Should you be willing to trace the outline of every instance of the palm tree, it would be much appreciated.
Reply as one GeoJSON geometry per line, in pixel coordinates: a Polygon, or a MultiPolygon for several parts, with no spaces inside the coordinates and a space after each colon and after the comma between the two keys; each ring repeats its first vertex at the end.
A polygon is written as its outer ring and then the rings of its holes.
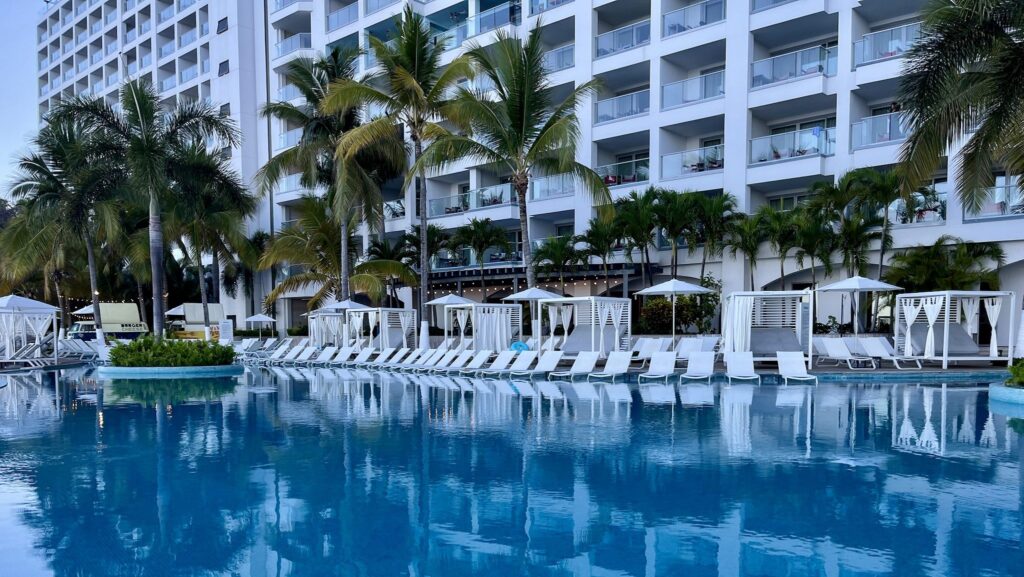
{"type": "Polygon", "coordinates": [[[765,230],[760,218],[756,215],[741,215],[732,222],[726,238],[726,244],[730,249],[731,254],[734,258],[738,253],[742,253],[749,263],[749,270],[750,290],[756,290],[754,275],[760,246],[766,239],[765,230]]]}
{"type": "Polygon", "coordinates": [[[842,263],[849,276],[866,274],[868,262],[868,252],[872,243],[876,241],[880,242],[883,249],[891,246],[891,238],[884,238],[879,217],[874,214],[867,214],[862,211],[854,210],[838,222],[835,232],[837,250],[842,256],[842,263]]]}
{"type": "Polygon", "coordinates": [[[673,278],[678,277],[678,241],[683,238],[691,238],[698,227],[695,206],[697,197],[694,193],[688,192],[682,193],[668,189],[655,189],[657,197],[657,209],[655,213],[655,224],[662,234],[671,244],[671,265],[673,278]]]}
{"type": "MultiPolygon", "coordinates": [[[[379,72],[366,76],[359,82],[343,79],[334,82],[321,107],[327,113],[350,110],[362,106],[374,108],[382,112],[360,126],[349,131],[339,140],[336,153],[343,167],[359,154],[377,146],[380,142],[394,139],[397,130],[405,130],[411,142],[413,159],[417,162],[407,173],[406,182],[414,181],[419,216],[420,246],[428,245],[427,228],[426,167],[419,162],[433,134],[440,130],[435,123],[441,118],[451,90],[461,78],[473,75],[468,60],[461,55],[445,67],[441,62],[448,42],[436,42],[428,23],[407,4],[401,19],[397,21],[398,31],[393,41],[388,43],[369,35],[370,48],[379,66],[379,72]]],[[[419,307],[420,317],[425,318],[429,284],[430,264],[427,252],[421,252],[419,263],[421,277],[419,307]]],[[[392,148],[390,153],[404,161],[408,154],[406,150],[399,151],[392,148]]]]}
{"type": "Polygon", "coordinates": [[[820,212],[809,210],[805,207],[799,207],[794,210],[793,223],[795,233],[794,246],[796,250],[795,256],[798,263],[802,268],[805,258],[809,259],[812,282],[812,288],[816,288],[817,282],[815,259],[822,264],[824,276],[828,277],[832,272],[832,255],[835,250],[834,246],[836,236],[831,223],[821,216],[820,212]]]}
{"type": "Polygon", "coordinates": [[[535,287],[536,279],[534,269],[527,207],[530,179],[537,174],[570,174],[598,207],[611,203],[606,185],[593,169],[576,161],[576,153],[581,131],[576,110],[587,97],[595,93],[597,83],[592,80],[574,88],[560,101],[555,101],[544,65],[545,49],[541,42],[540,27],[535,26],[524,41],[502,30],[496,32],[496,43],[484,47],[471,43],[465,50],[476,69],[493,84],[496,98],[485,92],[459,89],[457,98],[445,109],[445,115],[459,128],[455,133],[438,126],[435,138],[416,166],[442,168],[466,158],[506,171],[518,204],[522,242],[522,252],[528,287],[535,287]]]}
{"type": "Polygon", "coordinates": [[[454,249],[470,248],[475,255],[480,270],[481,288],[484,302],[486,302],[485,271],[485,264],[484,255],[487,250],[494,248],[507,251],[509,244],[506,230],[496,225],[488,218],[482,219],[472,218],[469,223],[456,230],[449,240],[449,246],[454,249]]]}
{"type": "Polygon", "coordinates": [[[653,187],[641,193],[632,190],[626,197],[618,199],[615,203],[615,222],[621,238],[628,244],[627,255],[633,250],[640,250],[642,269],[642,278],[648,281],[648,287],[653,283],[653,272],[650,268],[650,258],[649,247],[654,243],[655,237],[657,193],[653,187]]]}
{"type": "Polygon", "coordinates": [[[437,256],[449,246],[448,239],[444,229],[436,225],[429,225],[427,226],[425,235],[421,233],[421,229],[419,225],[414,225],[411,232],[407,233],[402,236],[402,241],[408,249],[413,263],[419,263],[425,257],[428,261],[437,256]],[[421,243],[421,239],[425,236],[427,241],[425,254],[420,251],[421,243]]]}
{"type": "MultiPolygon", "coordinates": [[[[371,240],[367,250],[367,256],[369,260],[376,260],[400,262],[407,265],[415,261],[415,253],[407,243],[402,239],[398,239],[393,242],[383,238],[377,238],[371,240]]],[[[388,284],[389,293],[392,299],[398,301],[397,288],[397,279],[391,278],[388,284]]]]}
{"type": "Polygon", "coordinates": [[[993,290],[999,287],[998,268],[1003,266],[1006,258],[1005,253],[998,243],[990,242],[969,243],[958,237],[943,235],[930,245],[924,245],[897,251],[892,257],[884,278],[888,282],[902,287],[909,292],[945,290],[975,290],[982,285],[993,290]]]}
{"type": "Polygon", "coordinates": [[[925,7],[921,38],[906,55],[901,100],[904,120],[911,133],[900,154],[907,175],[903,183],[903,194],[909,194],[921,183],[930,180],[947,148],[967,136],[961,163],[962,172],[956,187],[965,210],[977,212],[987,197],[985,188],[993,184],[992,164],[1001,164],[1008,174],[1018,175],[1016,184],[1024,192],[1024,98],[1019,88],[1020,72],[1024,67],[1020,30],[1024,17],[1024,4],[1017,0],[936,0],[925,7]]]}
{"type": "Polygon", "coordinates": [[[149,256],[151,271],[153,332],[157,339],[162,338],[164,326],[164,236],[161,204],[176,176],[170,170],[173,156],[194,143],[215,139],[228,146],[236,146],[239,140],[237,128],[231,119],[223,116],[208,102],[179,100],[173,108],[167,109],[161,103],[159,95],[148,82],[133,80],[124,84],[120,91],[120,109],[116,110],[102,99],[78,97],[61,104],[54,113],[53,119],[76,118],[111,142],[116,152],[107,156],[107,163],[117,158],[124,159],[129,175],[129,186],[138,194],[149,199],[149,256]]]}
{"type": "MultiPolygon", "coordinates": [[[[116,236],[119,231],[120,190],[125,176],[117,163],[112,163],[107,156],[111,149],[111,143],[102,141],[100,135],[90,133],[82,123],[67,119],[55,120],[43,128],[32,141],[36,150],[18,159],[18,172],[10,192],[13,199],[21,201],[25,226],[8,228],[10,234],[19,230],[26,235],[19,240],[7,239],[8,254],[16,260],[35,259],[40,255],[47,255],[46,260],[64,254],[67,247],[84,246],[87,262],[94,321],[97,339],[102,339],[102,315],[99,299],[98,271],[95,242],[107,236],[116,236]]],[[[8,260],[5,267],[8,274],[19,274],[18,267],[8,260]]]]}
{"type": "Polygon", "coordinates": [[[584,257],[594,257],[601,261],[604,277],[606,294],[610,287],[610,274],[608,262],[612,257],[621,235],[619,233],[613,220],[597,217],[593,217],[589,220],[586,232],[579,236],[578,240],[586,245],[584,252],[584,257]]]}
{"type": "MultiPolygon", "coordinates": [[[[336,223],[342,230],[339,236],[342,245],[338,254],[349,254],[349,226],[364,220],[376,228],[382,218],[381,184],[399,174],[404,166],[404,147],[394,132],[348,158],[338,158],[335,153],[342,136],[358,126],[358,118],[354,107],[332,107],[328,112],[324,105],[332,82],[350,81],[355,73],[355,54],[335,49],[328,54],[315,59],[302,58],[289,62],[284,78],[303,96],[304,101],[298,105],[288,101],[268,103],[262,110],[263,115],[299,128],[303,132],[296,145],[279,153],[269,160],[255,176],[261,191],[270,192],[287,173],[298,173],[301,186],[306,188],[323,190],[332,201],[332,214],[336,223]]],[[[350,262],[345,258],[341,263],[341,282],[339,298],[349,298],[350,262]]]]}
{"type": "Polygon", "coordinates": [[[704,279],[706,272],[706,266],[708,258],[722,255],[727,234],[730,228],[730,223],[738,216],[736,198],[729,194],[699,195],[699,201],[696,205],[696,216],[698,220],[699,243],[696,238],[688,242],[692,254],[696,249],[698,244],[703,243],[700,278],[704,279]]]}
{"type": "Polygon", "coordinates": [[[785,260],[790,250],[795,249],[796,237],[796,232],[793,221],[793,212],[778,210],[769,205],[764,205],[757,211],[757,216],[763,227],[765,238],[779,259],[780,288],[785,289],[785,260]]]}
{"type": "Polygon", "coordinates": [[[564,235],[546,239],[538,248],[536,253],[535,266],[551,274],[557,274],[560,282],[562,294],[566,294],[565,273],[569,267],[578,264],[582,261],[583,256],[575,247],[577,238],[571,235],[564,235]]]}
{"type": "Polygon", "coordinates": [[[230,297],[235,298],[240,287],[249,302],[249,310],[254,313],[258,310],[255,302],[257,265],[258,257],[263,254],[271,239],[270,235],[264,231],[257,231],[250,236],[242,249],[237,251],[236,259],[225,267],[223,279],[223,288],[230,297]]]}

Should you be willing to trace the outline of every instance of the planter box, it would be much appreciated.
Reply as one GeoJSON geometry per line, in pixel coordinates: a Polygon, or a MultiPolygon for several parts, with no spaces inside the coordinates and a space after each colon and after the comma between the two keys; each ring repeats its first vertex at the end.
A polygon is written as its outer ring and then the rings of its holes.
{"type": "Polygon", "coordinates": [[[1024,388],[1009,387],[1001,383],[992,383],[989,387],[989,400],[1009,404],[1017,404],[1024,407],[1024,388]]]}
{"type": "Polygon", "coordinates": [[[101,378],[163,379],[174,378],[201,378],[212,377],[235,376],[243,374],[244,368],[240,365],[225,365],[223,366],[169,367],[117,367],[103,366],[98,368],[97,376],[101,378]]]}

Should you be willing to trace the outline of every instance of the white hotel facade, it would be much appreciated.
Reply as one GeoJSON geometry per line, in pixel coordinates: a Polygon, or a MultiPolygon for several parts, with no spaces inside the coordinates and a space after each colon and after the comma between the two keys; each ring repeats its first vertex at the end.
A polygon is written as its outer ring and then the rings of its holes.
{"type": "MultiPolygon", "coordinates": [[[[767,203],[786,209],[805,196],[813,181],[836,179],[854,167],[890,167],[896,160],[904,137],[891,106],[898,92],[903,53],[915,40],[924,0],[711,0],[689,3],[676,0],[527,0],[521,5],[488,0],[61,0],[48,7],[38,26],[39,114],[44,115],[60,97],[87,92],[114,101],[118,84],[127,77],[147,76],[167,100],[209,98],[239,122],[245,140],[238,150],[224,151],[247,181],[270,156],[297,142],[298,129],[258,115],[264,102],[297,98],[282,76],[289,61],[336,47],[365,48],[369,35],[387,39],[407,2],[451,41],[444,62],[457,56],[466,40],[491,43],[498,28],[516,28],[522,35],[539,23],[555,91],[561,93],[596,76],[603,82],[600,94],[579,111],[583,133],[578,160],[596,169],[609,185],[614,199],[651,185],[712,194],[730,192],[748,213],[767,203]]],[[[931,243],[943,234],[1003,243],[1009,259],[1001,274],[1004,287],[1019,290],[1024,279],[1023,204],[1007,176],[994,167],[998,186],[980,214],[965,214],[954,193],[958,150],[952,150],[933,181],[941,201],[912,210],[892,209],[895,248],[931,243]]],[[[503,174],[466,162],[427,178],[429,222],[451,231],[473,218],[489,218],[508,229],[511,242],[519,243],[518,211],[503,174]]],[[[589,198],[560,176],[535,175],[528,208],[533,240],[584,232],[594,210],[589,198]]],[[[447,254],[436,259],[431,285],[481,300],[476,254],[447,254]]],[[[294,217],[291,206],[305,193],[291,176],[264,202],[251,227],[275,232],[294,217]]],[[[788,258],[782,280],[777,259],[766,246],[755,270],[756,288],[802,288],[810,283],[810,271],[788,258]]],[[[386,187],[385,236],[396,238],[417,223],[413,193],[396,183],[386,187]]],[[[483,254],[491,299],[526,283],[522,266],[515,254],[483,254]]],[[[709,273],[723,280],[725,292],[747,289],[748,264],[727,254],[709,264],[709,273]]],[[[619,253],[614,260],[613,296],[641,289],[638,266],[619,253]]],[[[605,291],[597,261],[573,274],[568,292],[583,295],[605,291]]],[[[286,324],[299,324],[310,290],[290,295],[277,307],[286,324]]],[[[680,275],[694,280],[699,274],[701,256],[684,250],[680,275]]],[[[224,299],[228,313],[240,318],[251,312],[248,298],[224,299]]],[[[663,267],[657,277],[669,276],[669,249],[664,241],[652,253],[663,267]]],[[[372,56],[360,56],[360,73],[373,69],[372,56]]],[[[363,250],[372,236],[363,230],[363,250]]]]}

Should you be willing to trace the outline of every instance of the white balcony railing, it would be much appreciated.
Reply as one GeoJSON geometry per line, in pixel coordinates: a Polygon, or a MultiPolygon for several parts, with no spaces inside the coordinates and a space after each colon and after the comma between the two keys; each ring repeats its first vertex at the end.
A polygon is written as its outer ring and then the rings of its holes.
{"type": "Polygon", "coordinates": [[[756,88],[800,78],[818,75],[833,76],[836,71],[836,50],[827,48],[822,45],[780,55],[754,62],[751,66],[751,87],[756,88]]]}
{"type": "Polygon", "coordinates": [[[537,201],[552,198],[571,196],[574,194],[574,179],[572,175],[567,173],[540,177],[531,179],[530,184],[529,196],[531,201],[537,201]]]}
{"type": "Polygon", "coordinates": [[[872,146],[905,140],[908,134],[905,126],[905,120],[901,113],[896,112],[882,115],[867,117],[851,125],[851,143],[853,150],[872,146]]]}
{"type": "Polygon", "coordinates": [[[510,184],[506,183],[473,190],[463,193],[446,197],[432,199],[428,200],[427,214],[429,218],[434,218],[452,215],[478,209],[506,206],[517,204],[510,184]]]}
{"type": "Polygon", "coordinates": [[[574,66],[574,44],[569,44],[564,46],[547,51],[544,55],[543,60],[544,69],[549,73],[565,70],[574,66]]]}
{"type": "Polygon", "coordinates": [[[835,130],[831,128],[824,128],[816,127],[797,131],[786,132],[768,136],[751,139],[749,160],[750,164],[814,156],[830,156],[834,154],[835,144],[835,130]]]}
{"type": "Polygon", "coordinates": [[[531,15],[535,15],[572,2],[574,0],[530,0],[529,5],[531,15]]]}
{"type": "Polygon", "coordinates": [[[640,160],[629,161],[595,167],[595,171],[603,180],[607,186],[630,185],[649,181],[649,159],[642,159],[640,160]]]}
{"type": "Polygon", "coordinates": [[[301,140],[303,133],[303,129],[297,128],[285,132],[279,135],[279,138],[277,150],[284,150],[297,145],[301,140]]]}
{"type": "Polygon", "coordinates": [[[662,37],[668,37],[721,21],[725,19],[725,0],[706,0],[706,1],[684,7],[664,14],[662,20],[662,37]]]}
{"type": "Polygon", "coordinates": [[[650,90],[642,90],[599,101],[595,103],[595,124],[603,123],[648,113],[650,108],[650,90]]]}
{"type": "Polygon", "coordinates": [[[277,57],[282,57],[302,49],[308,49],[312,47],[311,39],[311,34],[307,33],[297,33],[279,42],[276,46],[276,53],[277,57]]]}
{"type": "Polygon", "coordinates": [[[915,42],[920,38],[921,30],[921,22],[917,22],[906,25],[866,34],[858,41],[854,42],[854,67],[901,56],[912,47],[915,42]]]}
{"type": "Polygon", "coordinates": [[[595,40],[595,57],[600,58],[650,43],[650,20],[645,20],[598,35],[595,40]]]}
{"type": "Polygon", "coordinates": [[[980,210],[974,213],[964,212],[964,222],[996,218],[1017,218],[1024,217],[1024,198],[1016,184],[1011,184],[988,188],[986,197],[980,210]]]}
{"type": "Polygon", "coordinates": [[[663,179],[671,179],[711,171],[724,169],[724,145],[716,145],[685,151],[667,154],[661,157],[661,174],[663,179]]]}
{"type": "Polygon", "coordinates": [[[357,21],[359,16],[358,3],[353,3],[329,14],[327,25],[328,31],[336,30],[353,23],[357,21]]]}
{"type": "Polygon", "coordinates": [[[662,110],[719,97],[724,95],[724,71],[718,71],[668,84],[662,86],[662,110]]]}

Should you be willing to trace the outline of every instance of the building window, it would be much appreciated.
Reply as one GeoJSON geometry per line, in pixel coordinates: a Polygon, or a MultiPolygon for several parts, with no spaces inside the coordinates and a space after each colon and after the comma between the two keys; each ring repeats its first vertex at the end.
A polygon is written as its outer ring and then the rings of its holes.
{"type": "Polygon", "coordinates": [[[217,32],[218,34],[226,32],[228,29],[228,18],[225,17],[219,20],[217,26],[217,32]]]}
{"type": "Polygon", "coordinates": [[[230,71],[229,61],[223,61],[219,64],[218,71],[218,76],[223,76],[227,75],[230,71]]]}
{"type": "Polygon", "coordinates": [[[226,103],[220,106],[220,116],[224,117],[228,117],[231,115],[230,104],[226,103]]]}

